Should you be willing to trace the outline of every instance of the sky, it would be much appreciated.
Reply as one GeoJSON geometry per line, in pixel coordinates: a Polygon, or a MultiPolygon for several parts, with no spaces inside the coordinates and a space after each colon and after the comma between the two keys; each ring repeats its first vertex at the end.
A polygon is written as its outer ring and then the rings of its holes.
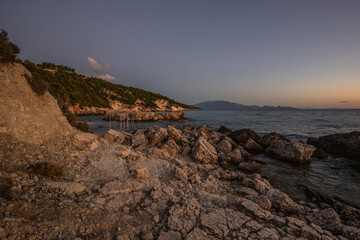
{"type": "Polygon", "coordinates": [[[112,82],[140,88],[162,94],[186,104],[193,104],[210,100],[224,100],[244,104],[324,108],[360,108],[360,0],[262,0],[215,0],[156,0],[102,1],[80,0],[74,1],[0,0],[0,28],[4,28],[9,34],[11,40],[21,48],[20,59],[29,59],[37,64],[46,61],[69,66],[75,68],[78,73],[98,76],[112,82]]]}

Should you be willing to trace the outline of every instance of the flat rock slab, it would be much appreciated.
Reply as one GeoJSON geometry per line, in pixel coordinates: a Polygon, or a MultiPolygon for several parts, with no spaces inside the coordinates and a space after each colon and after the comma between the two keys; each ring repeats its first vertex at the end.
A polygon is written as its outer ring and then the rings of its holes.
{"type": "Polygon", "coordinates": [[[125,181],[121,180],[117,180],[115,181],[109,182],[103,186],[100,190],[101,193],[106,194],[123,194],[132,192],[137,191],[143,188],[146,185],[142,182],[138,181],[134,179],[134,180],[125,181]]]}
{"type": "Polygon", "coordinates": [[[75,193],[79,193],[83,192],[86,188],[83,184],[74,182],[48,182],[46,183],[47,187],[54,189],[59,189],[65,193],[70,194],[75,193]]]}
{"type": "Polygon", "coordinates": [[[222,239],[226,236],[233,231],[240,230],[243,225],[251,219],[240,212],[229,209],[216,209],[216,210],[203,214],[200,218],[200,223],[203,228],[206,229],[218,238],[222,239]]]}
{"type": "Polygon", "coordinates": [[[97,135],[90,133],[79,133],[74,136],[74,140],[76,143],[80,143],[81,144],[90,142],[97,139],[98,137],[97,135]]]}

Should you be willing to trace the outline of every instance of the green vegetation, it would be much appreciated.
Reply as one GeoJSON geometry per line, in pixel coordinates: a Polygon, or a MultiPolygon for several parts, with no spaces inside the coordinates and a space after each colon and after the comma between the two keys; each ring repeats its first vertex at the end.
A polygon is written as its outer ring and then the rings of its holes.
{"type": "Polygon", "coordinates": [[[47,82],[43,81],[41,77],[37,72],[33,73],[31,77],[27,75],[25,75],[25,79],[26,78],[28,83],[31,87],[34,92],[37,93],[38,96],[42,96],[48,90],[48,86],[47,82]]]}
{"type": "Polygon", "coordinates": [[[51,164],[47,162],[42,162],[30,166],[30,168],[35,174],[40,175],[45,177],[54,178],[58,177],[63,176],[64,172],[64,169],[51,164]]]}
{"type": "Polygon", "coordinates": [[[89,124],[86,122],[78,122],[77,129],[78,129],[83,132],[88,132],[89,128],[89,124]]]}
{"type": "Polygon", "coordinates": [[[18,46],[13,43],[9,41],[8,34],[3,28],[0,33],[0,62],[5,63],[15,62],[16,60],[16,55],[20,53],[20,50],[18,46]]]}
{"type": "Polygon", "coordinates": [[[49,62],[44,62],[40,64],[37,64],[37,66],[42,68],[44,69],[48,69],[62,71],[71,72],[75,72],[75,69],[62,65],[57,65],[53,63],[49,62]]]}
{"type": "Polygon", "coordinates": [[[57,65],[47,62],[36,65],[27,60],[21,63],[31,72],[40,75],[42,79],[48,83],[48,90],[57,100],[60,105],[72,106],[78,104],[79,104],[81,108],[85,106],[90,107],[110,107],[110,100],[117,101],[125,104],[134,105],[138,99],[143,102],[144,107],[156,108],[155,101],[160,99],[167,100],[170,106],[175,105],[181,106],[187,108],[192,108],[189,106],[184,104],[178,103],[171,99],[164,96],[140,89],[126,86],[119,84],[114,84],[98,78],[90,77],[75,73],[74,69],[61,65],[57,65]],[[51,69],[56,71],[49,71],[44,69],[51,69]]]}
{"type": "Polygon", "coordinates": [[[10,178],[0,177],[0,197],[5,199],[10,200],[11,198],[12,193],[11,189],[13,185],[12,180],[10,178]]]}
{"type": "Polygon", "coordinates": [[[88,132],[89,128],[89,126],[87,122],[79,122],[77,121],[77,117],[74,113],[69,110],[68,106],[64,105],[60,105],[60,108],[67,119],[71,126],[75,127],[81,131],[86,132],[88,132]]]}

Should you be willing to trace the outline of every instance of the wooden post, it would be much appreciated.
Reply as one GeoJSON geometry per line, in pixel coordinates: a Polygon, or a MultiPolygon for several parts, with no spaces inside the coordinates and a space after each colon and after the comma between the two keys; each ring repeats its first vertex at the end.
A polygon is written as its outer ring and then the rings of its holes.
{"type": "Polygon", "coordinates": [[[111,128],[111,113],[109,113],[109,120],[110,118],[109,123],[109,131],[111,128]]]}
{"type": "Polygon", "coordinates": [[[127,112],[126,117],[126,131],[130,130],[128,129],[129,127],[128,118],[129,116],[127,112]]]}
{"type": "Polygon", "coordinates": [[[133,117],[132,120],[132,124],[134,133],[136,131],[136,127],[133,117]]]}

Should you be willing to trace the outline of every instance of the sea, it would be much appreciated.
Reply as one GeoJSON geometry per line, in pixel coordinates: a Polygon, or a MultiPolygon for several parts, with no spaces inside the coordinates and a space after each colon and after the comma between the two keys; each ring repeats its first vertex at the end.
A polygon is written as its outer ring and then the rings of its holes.
{"type": "MultiPolygon", "coordinates": [[[[210,129],[215,130],[222,126],[235,130],[247,128],[255,131],[261,136],[273,132],[278,132],[293,141],[305,141],[309,137],[316,137],[338,133],[345,133],[353,131],[360,131],[360,110],[355,110],[333,109],[331,110],[262,110],[240,111],[185,111],[186,120],[177,122],[144,122],[135,124],[136,129],[142,129],[155,125],[159,125],[165,127],[170,124],[179,127],[189,124],[196,126],[207,125],[210,129]]],[[[331,156],[327,159],[321,159],[311,158],[309,164],[293,164],[278,160],[264,154],[260,154],[253,157],[256,160],[263,163],[261,174],[270,181],[272,185],[287,193],[293,198],[297,200],[308,200],[305,194],[305,189],[307,188],[332,198],[334,198],[360,208],[360,162],[352,159],[340,158],[331,156]]],[[[103,116],[100,115],[96,116],[84,116],[78,117],[78,121],[87,121],[90,127],[90,131],[96,133],[104,133],[109,130],[110,126],[109,122],[103,120],[103,116]]],[[[110,124],[112,129],[120,129],[120,122],[110,124]]]]}

